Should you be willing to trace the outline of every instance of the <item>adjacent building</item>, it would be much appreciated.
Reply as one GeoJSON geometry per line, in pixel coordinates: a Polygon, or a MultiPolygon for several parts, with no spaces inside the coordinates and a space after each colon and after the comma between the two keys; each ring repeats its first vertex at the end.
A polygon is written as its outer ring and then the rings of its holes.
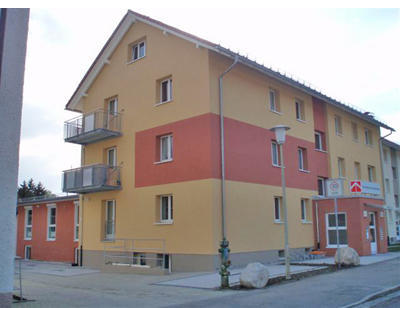
{"type": "MultiPolygon", "coordinates": [[[[290,127],[284,149],[289,218],[289,243],[293,257],[303,255],[315,247],[325,248],[336,243],[330,233],[332,208],[325,196],[325,179],[338,177],[348,180],[359,179],[378,184],[382,182],[379,147],[380,127],[394,130],[367,113],[362,113],[296,81],[222,47],[135,12],[128,11],[82,80],[66,106],[67,110],[79,112],[80,116],[65,123],[65,141],[82,145],[82,166],[64,171],[63,191],[81,194],[81,232],[80,245],[83,250],[83,264],[102,268],[106,263],[146,267],[160,266],[176,271],[213,270],[219,265],[219,245],[224,224],[233,266],[243,265],[251,261],[272,262],[283,256],[284,227],[283,222],[280,157],[274,133],[270,131],[273,126],[283,124],[290,127]],[[221,129],[220,102],[224,107],[225,169],[221,169],[221,129]],[[226,212],[223,220],[221,216],[222,184],[226,193],[226,212]],[[221,76],[227,69],[231,70],[221,81],[221,76]],[[316,202],[321,213],[316,217],[316,202]],[[318,238],[321,233],[329,240],[318,238]],[[226,180],[222,183],[222,170],[226,180]]],[[[340,203],[341,245],[353,246],[353,230],[365,235],[365,228],[355,224],[360,218],[349,213],[363,213],[367,203],[369,213],[380,222],[382,197],[358,196],[359,204],[353,212],[349,189],[346,184],[345,195],[340,203]]],[[[378,252],[386,252],[384,245],[376,247],[378,252]]]]}
{"type": "Polygon", "coordinates": [[[383,172],[385,195],[387,214],[387,223],[389,243],[393,243],[400,242],[400,204],[399,200],[400,194],[400,182],[398,174],[400,165],[400,145],[384,139],[382,146],[382,153],[383,157],[382,161],[383,165],[383,172]]]}
{"type": "Polygon", "coordinates": [[[37,260],[57,262],[79,263],[79,252],[78,248],[79,232],[79,195],[71,195],[60,197],[39,197],[20,199],[18,203],[17,214],[17,256],[28,260],[32,259],[37,260]]]}

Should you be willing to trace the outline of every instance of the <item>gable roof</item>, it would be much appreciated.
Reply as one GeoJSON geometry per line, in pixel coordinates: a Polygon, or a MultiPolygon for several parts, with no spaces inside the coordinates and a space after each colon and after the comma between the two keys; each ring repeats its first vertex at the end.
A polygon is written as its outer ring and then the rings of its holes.
{"type": "Polygon", "coordinates": [[[368,112],[363,112],[330,97],[320,92],[277,71],[275,71],[248,58],[212,42],[208,41],[144,15],[138,13],[131,10],[128,10],[98,55],[81,81],[65,107],[68,110],[80,112],[82,111],[78,108],[80,99],[85,96],[86,92],[105,64],[109,63],[108,59],[111,55],[122,38],[136,20],[152,26],[183,39],[194,43],[197,45],[208,49],[231,59],[238,58],[238,62],[246,66],[254,69],[285,84],[289,85],[344,111],[356,116],[363,120],[380,127],[393,131],[395,131],[393,128],[377,120],[368,112]]]}
{"type": "Polygon", "coordinates": [[[400,151],[400,144],[398,144],[394,142],[390,141],[387,139],[383,139],[383,145],[387,145],[386,146],[394,149],[400,151]]]}

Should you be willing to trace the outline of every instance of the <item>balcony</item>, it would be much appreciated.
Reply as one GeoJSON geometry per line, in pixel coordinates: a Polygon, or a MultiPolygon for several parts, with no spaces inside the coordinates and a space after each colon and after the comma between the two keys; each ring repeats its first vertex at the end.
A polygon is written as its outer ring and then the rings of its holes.
{"type": "Polygon", "coordinates": [[[108,165],[98,164],[69,170],[63,171],[63,192],[74,193],[88,193],[113,190],[117,190],[121,188],[120,175],[120,167],[113,167],[108,165]]]}
{"type": "Polygon", "coordinates": [[[83,145],[122,135],[121,130],[121,114],[119,113],[112,114],[103,110],[96,110],[96,111],[85,114],[65,122],[64,125],[64,138],[66,142],[74,143],[83,145]]]}

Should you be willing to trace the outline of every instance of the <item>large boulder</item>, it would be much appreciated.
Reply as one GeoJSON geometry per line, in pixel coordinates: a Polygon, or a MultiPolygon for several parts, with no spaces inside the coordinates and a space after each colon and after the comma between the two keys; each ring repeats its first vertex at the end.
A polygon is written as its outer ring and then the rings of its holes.
{"type": "Polygon", "coordinates": [[[360,264],[360,259],[358,254],[353,248],[349,247],[343,247],[345,248],[340,248],[336,251],[335,258],[335,263],[338,264],[349,266],[356,266],[360,264]]]}
{"type": "Polygon", "coordinates": [[[240,276],[240,282],[241,286],[248,288],[262,288],[266,286],[268,282],[269,278],[269,272],[266,266],[258,262],[254,262],[256,263],[251,263],[247,265],[247,266],[242,272],[240,276]]]}

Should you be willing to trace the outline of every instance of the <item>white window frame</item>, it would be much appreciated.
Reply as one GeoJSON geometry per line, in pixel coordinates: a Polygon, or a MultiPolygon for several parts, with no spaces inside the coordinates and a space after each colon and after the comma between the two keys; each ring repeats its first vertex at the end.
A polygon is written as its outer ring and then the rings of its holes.
{"type": "Polygon", "coordinates": [[[160,142],[160,162],[165,162],[172,161],[173,159],[173,135],[171,134],[168,135],[160,136],[159,140],[160,142]],[[167,142],[167,156],[164,160],[163,157],[163,141],[166,140],[167,142]]]}
{"type": "Polygon", "coordinates": [[[336,135],[341,136],[343,136],[342,121],[341,117],[337,115],[336,114],[334,118],[335,124],[335,129],[336,135]]]}
{"type": "Polygon", "coordinates": [[[117,163],[116,147],[112,147],[112,148],[107,149],[107,165],[111,166],[112,167],[116,167],[117,163]],[[112,164],[110,164],[110,152],[113,152],[113,157],[114,163],[112,164]]]}
{"type": "Polygon", "coordinates": [[[31,260],[32,254],[32,246],[30,245],[25,245],[24,250],[24,259],[27,260],[31,260]],[[27,255],[28,249],[30,249],[29,252],[29,258],[26,257],[28,257],[27,255]]]}
{"type": "Polygon", "coordinates": [[[296,118],[298,121],[305,122],[305,115],[304,102],[300,100],[296,99],[295,100],[295,106],[296,118]]]}
{"type": "Polygon", "coordinates": [[[28,206],[30,207],[25,207],[25,215],[24,236],[24,240],[32,240],[32,233],[33,215],[33,210],[32,206],[28,206]],[[31,219],[31,223],[29,226],[28,221],[29,211],[30,213],[31,219]],[[29,237],[27,233],[29,227],[30,229],[30,235],[29,237]]]}
{"type": "Polygon", "coordinates": [[[341,157],[338,157],[338,177],[340,178],[344,178],[345,176],[345,159],[341,157]]]}
{"type": "Polygon", "coordinates": [[[131,46],[131,62],[133,62],[143,58],[146,56],[146,43],[145,41],[141,41],[131,46]],[[140,47],[143,43],[143,54],[141,57],[140,52],[140,47]],[[135,59],[134,53],[136,47],[137,51],[137,56],[135,59]]]}
{"type": "Polygon", "coordinates": [[[113,240],[115,237],[115,225],[116,205],[116,201],[114,200],[106,200],[105,217],[105,222],[104,239],[107,240],[113,240]],[[111,208],[112,214],[112,233],[110,233],[107,231],[108,225],[108,217],[109,219],[108,212],[111,210],[108,208],[109,202],[112,202],[112,210],[111,208]]]}
{"type": "Polygon", "coordinates": [[[281,214],[282,206],[282,197],[278,196],[274,196],[274,209],[273,207],[274,213],[274,222],[277,223],[282,223],[282,218],[281,214]],[[277,213],[276,212],[276,202],[278,199],[278,212],[279,218],[276,217],[277,213]]]}
{"type": "Polygon", "coordinates": [[[323,148],[322,137],[322,133],[321,133],[317,131],[316,131],[314,132],[316,137],[315,136],[315,141],[318,137],[319,146],[317,148],[317,142],[315,142],[315,149],[321,151],[325,150],[323,148]]]}
{"type": "Polygon", "coordinates": [[[374,169],[375,167],[370,165],[369,164],[367,168],[368,172],[368,181],[370,182],[374,182],[375,180],[374,173],[374,169]]]}
{"type": "Polygon", "coordinates": [[[277,95],[276,90],[272,89],[269,89],[269,99],[270,109],[271,111],[279,113],[277,105],[277,95]]]}
{"type": "Polygon", "coordinates": [[[47,241],[54,241],[56,240],[56,236],[57,228],[56,230],[57,220],[57,209],[56,204],[48,204],[47,207],[47,241]],[[54,209],[55,209],[55,223],[53,224],[51,224],[51,210],[54,209]],[[54,228],[54,237],[50,237],[50,229],[53,228],[54,228]]]}
{"type": "Polygon", "coordinates": [[[326,195],[325,186],[325,178],[321,177],[318,177],[317,180],[317,186],[318,196],[324,196],[326,195]],[[324,194],[320,195],[319,192],[319,181],[322,181],[322,193],[324,194]]]}
{"type": "Polygon", "coordinates": [[[116,97],[112,97],[114,98],[110,98],[107,103],[108,105],[107,104],[108,115],[113,115],[113,116],[117,115],[118,111],[118,98],[116,97]],[[114,109],[115,110],[111,111],[111,105],[113,100],[114,102],[114,109]]]}
{"type": "Polygon", "coordinates": [[[169,194],[171,195],[161,195],[160,198],[160,223],[166,223],[168,224],[173,223],[173,195],[169,194]],[[167,198],[167,218],[165,219],[163,219],[163,199],[166,198],[167,198]]]}
{"type": "Polygon", "coordinates": [[[358,130],[358,126],[357,123],[353,122],[351,122],[352,133],[352,137],[353,141],[358,142],[359,140],[358,130]]]}
{"type": "Polygon", "coordinates": [[[310,222],[308,218],[308,210],[307,206],[308,202],[308,199],[302,198],[301,201],[301,220],[303,223],[307,223],[310,222]]]}
{"type": "Polygon", "coordinates": [[[361,178],[361,166],[360,162],[354,162],[354,179],[356,180],[360,180],[361,178]]]}
{"type": "Polygon", "coordinates": [[[299,147],[298,148],[298,167],[300,171],[307,171],[305,164],[304,158],[306,150],[306,149],[299,147]]]}
{"type": "Polygon", "coordinates": [[[160,101],[159,99],[160,104],[165,103],[172,101],[172,78],[167,78],[169,79],[162,80],[160,83],[160,101]],[[167,82],[167,99],[163,101],[163,83],[164,83],[167,82]]]}
{"type": "Polygon", "coordinates": [[[368,146],[372,146],[373,145],[372,141],[372,137],[371,130],[367,128],[365,128],[364,131],[365,140],[365,144],[368,146]]]}
{"type": "MultiPolygon", "coordinates": [[[[333,244],[330,244],[329,241],[329,231],[333,231],[332,230],[336,232],[336,226],[330,227],[329,224],[329,215],[335,216],[335,213],[326,213],[326,218],[325,216],[326,224],[326,248],[335,248],[337,247],[337,243],[333,244]]],[[[347,222],[347,213],[345,212],[338,212],[338,216],[342,214],[345,216],[345,226],[338,226],[338,230],[344,230],[346,231],[347,239],[347,244],[339,244],[339,247],[347,247],[348,245],[348,241],[347,222]]]]}
{"type": "Polygon", "coordinates": [[[79,201],[74,201],[74,241],[79,241],[79,201]]]}
{"type": "Polygon", "coordinates": [[[281,165],[279,154],[279,146],[277,142],[276,141],[272,141],[271,144],[271,153],[272,165],[278,167],[282,166],[281,165]],[[276,161],[275,163],[274,155],[274,153],[276,157],[276,161]]]}

